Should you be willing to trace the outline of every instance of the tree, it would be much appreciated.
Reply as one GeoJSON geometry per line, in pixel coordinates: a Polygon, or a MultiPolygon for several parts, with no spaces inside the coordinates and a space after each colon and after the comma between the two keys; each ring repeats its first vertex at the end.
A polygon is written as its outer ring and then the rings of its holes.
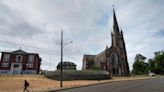
{"type": "Polygon", "coordinates": [[[156,51],[158,52],[154,52],[154,57],[153,58],[148,60],[148,63],[146,63],[144,62],[146,58],[147,57],[142,56],[144,55],[138,54],[136,55],[134,64],[133,65],[133,69],[132,73],[137,74],[143,74],[148,72],[149,71],[153,72],[157,74],[164,74],[164,51],[156,51]]]}
{"type": "Polygon", "coordinates": [[[153,59],[150,59],[148,60],[149,70],[154,70],[155,63],[153,59]]]}
{"type": "Polygon", "coordinates": [[[139,75],[144,74],[147,72],[148,72],[149,68],[148,67],[148,63],[146,63],[143,61],[147,58],[146,57],[140,54],[137,54],[134,60],[135,60],[134,64],[133,65],[133,69],[132,73],[139,75]]]}
{"type": "Polygon", "coordinates": [[[149,62],[150,71],[152,71],[158,74],[164,74],[164,51],[156,51],[158,52],[154,52],[154,58],[153,59],[149,59],[148,63],[149,62]]]}

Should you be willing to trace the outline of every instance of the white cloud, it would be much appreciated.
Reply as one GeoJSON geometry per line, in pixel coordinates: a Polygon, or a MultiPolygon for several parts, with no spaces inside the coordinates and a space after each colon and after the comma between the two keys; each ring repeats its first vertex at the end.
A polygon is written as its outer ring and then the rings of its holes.
{"type": "Polygon", "coordinates": [[[164,42],[163,44],[164,39],[163,35],[159,35],[160,31],[164,29],[163,25],[164,23],[163,14],[164,9],[163,2],[159,0],[160,1],[146,0],[142,1],[132,0],[124,0],[126,1],[119,0],[114,2],[107,0],[86,0],[88,1],[80,0],[72,0],[68,1],[62,0],[13,0],[4,0],[0,2],[0,8],[1,12],[0,17],[0,34],[1,40],[10,42],[21,43],[19,44],[15,44],[0,42],[1,50],[9,50],[9,51],[17,49],[24,44],[23,49],[32,52],[38,52],[42,58],[42,69],[56,69],[57,62],[60,62],[60,30],[64,29],[64,41],[66,42],[73,41],[73,43],[68,45],[64,48],[65,55],[63,60],[69,60],[75,62],[80,69],[82,65],[82,57],[84,53],[96,54],[100,52],[105,49],[107,44],[110,46],[111,44],[111,38],[110,33],[112,29],[112,4],[115,3],[116,13],[119,25],[123,29],[130,66],[131,69],[134,57],[136,53],[140,53],[148,57],[148,58],[153,56],[153,52],[159,50],[163,49],[164,42]],[[99,25],[98,23],[105,15],[109,17],[105,17],[109,22],[103,20],[105,24],[99,25]],[[36,49],[38,48],[45,48],[43,49],[36,49]],[[48,51],[44,50],[48,48],[48,51]]]}

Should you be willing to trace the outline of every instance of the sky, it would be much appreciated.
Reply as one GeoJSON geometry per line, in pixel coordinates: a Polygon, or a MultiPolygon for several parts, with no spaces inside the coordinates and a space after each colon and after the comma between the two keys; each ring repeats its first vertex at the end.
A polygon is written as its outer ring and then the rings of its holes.
{"type": "Polygon", "coordinates": [[[115,10],[117,19],[120,29],[122,29],[124,34],[124,40],[125,40],[128,59],[130,70],[132,69],[132,65],[134,61],[134,58],[137,53],[140,53],[148,58],[152,58],[155,51],[164,50],[164,1],[162,0],[1,0],[0,3],[0,51],[13,51],[17,50],[21,47],[22,50],[33,53],[38,53],[42,59],[41,69],[46,70],[56,70],[56,66],[60,61],[60,49],[61,29],[64,33],[64,61],[70,61],[76,64],[78,69],[82,69],[82,59],[84,54],[97,54],[104,50],[107,46],[111,47],[111,33],[113,24],[112,22],[113,18],[112,5],[115,4],[115,10]],[[68,43],[72,41],[74,43],[68,43]]]}

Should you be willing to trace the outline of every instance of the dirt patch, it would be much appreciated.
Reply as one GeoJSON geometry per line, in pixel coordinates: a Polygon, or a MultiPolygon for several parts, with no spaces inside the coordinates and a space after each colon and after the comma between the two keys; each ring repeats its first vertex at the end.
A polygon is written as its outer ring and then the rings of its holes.
{"type": "MultiPolygon", "coordinates": [[[[31,91],[29,92],[34,92],[44,90],[55,89],[59,89],[60,87],[60,81],[52,80],[40,75],[2,75],[4,76],[0,76],[0,92],[23,92],[24,79],[25,80],[27,80],[30,84],[29,88],[27,88],[31,91]]],[[[68,81],[64,81],[63,83],[63,87],[65,88],[75,86],[91,84],[100,83],[116,81],[125,80],[129,80],[140,79],[151,78],[149,77],[114,77],[113,79],[107,80],[103,80],[99,81],[95,80],[80,80],[68,81]]]]}

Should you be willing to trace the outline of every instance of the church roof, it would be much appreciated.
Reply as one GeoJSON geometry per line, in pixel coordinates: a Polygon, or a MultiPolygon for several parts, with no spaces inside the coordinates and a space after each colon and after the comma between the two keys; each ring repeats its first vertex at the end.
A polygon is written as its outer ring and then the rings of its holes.
{"type": "Polygon", "coordinates": [[[85,53],[83,59],[86,59],[88,61],[94,61],[94,59],[96,55],[87,55],[85,53]]]}
{"type": "Polygon", "coordinates": [[[114,31],[118,32],[119,30],[119,28],[116,16],[115,11],[113,6],[113,31],[114,31]]]}
{"type": "Polygon", "coordinates": [[[105,55],[105,50],[96,55],[96,57],[98,57],[104,55],[105,55]]]}
{"type": "Polygon", "coordinates": [[[84,56],[91,57],[97,56],[95,55],[87,54],[84,54],[84,56]]]}

